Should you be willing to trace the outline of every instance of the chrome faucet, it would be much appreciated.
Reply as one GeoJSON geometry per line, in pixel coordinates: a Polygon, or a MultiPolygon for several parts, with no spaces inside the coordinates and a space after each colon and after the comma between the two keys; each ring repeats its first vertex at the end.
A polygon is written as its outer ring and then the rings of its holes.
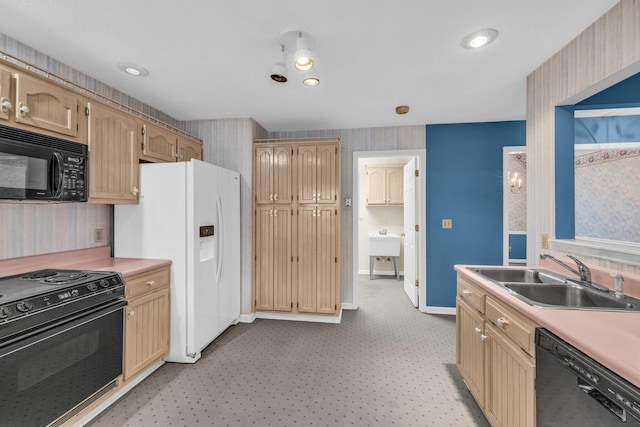
{"type": "Polygon", "coordinates": [[[572,259],[577,265],[578,270],[577,270],[569,266],[563,262],[548,254],[541,254],[539,259],[545,259],[547,258],[553,261],[575,274],[580,278],[580,282],[586,286],[605,292],[609,292],[608,288],[599,284],[592,282],[591,277],[591,272],[589,268],[584,263],[573,256],[567,255],[570,259],[572,259]]]}

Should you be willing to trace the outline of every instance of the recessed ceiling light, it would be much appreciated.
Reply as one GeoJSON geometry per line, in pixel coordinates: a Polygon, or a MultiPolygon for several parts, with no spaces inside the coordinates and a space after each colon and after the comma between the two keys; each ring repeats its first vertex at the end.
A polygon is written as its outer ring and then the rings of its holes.
{"type": "Polygon", "coordinates": [[[125,72],[130,75],[135,76],[143,77],[148,75],[150,73],[146,69],[135,64],[129,63],[120,63],[117,65],[119,69],[125,72]]]}
{"type": "Polygon", "coordinates": [[[498,31],[494,29],[486,28],[474,32],[464,37],[461,42],[461,47],[469,49],[476,49],[485,46],[495,40],[498,36],[498,31]]]}

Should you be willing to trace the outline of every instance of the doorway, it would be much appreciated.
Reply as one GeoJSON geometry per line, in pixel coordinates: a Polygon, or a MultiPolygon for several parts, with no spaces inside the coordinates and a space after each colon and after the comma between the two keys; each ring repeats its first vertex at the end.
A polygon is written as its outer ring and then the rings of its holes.
{"type": "Polygon", "coordinates": [[[505,146],[503,150],[503,265],[526,265],[526,242],[527,208],[526,203],[527,173],[526,146],[505,146]]]}
{"type": "MultiPolygon", "coordinates": [[[[411,288],[403,283],[408,299],[416,302],[419,310],[426,313],[426,253],[425,212],[424,205],[426,186],[425,172],[419,169],[426,164],[426,150],[390,150],[382,151],[354,152],[353,165],[353,268],[353,306],[357,308],[359,293],[359,274],[369,274],[369,246],[368,233],[382,230],[399,235],[406,234],[404,214],[404,206],[366,206],[365,185],[365,165],[405,165],[413,160],[418,166],[419,175],[415,180],[415,189],[412,202],[415,207],[415,224],[409,225],[415,236],[413,247],[415,263],[414,267],[416,278],[411,280],[411,288]],[[414,231],[417,224],[418,232],[414,231]]],[[[373,269],[374,275],[388,275],[395,280],[395,272],[392,259],[374,259],[373,269]]],[[[400,274],[405,274],[405,240],[412,240],[402,238],[400,260],[398,268],[400,274]]],[[[399,279],[404,282],[405,276],[399,279]]]]}

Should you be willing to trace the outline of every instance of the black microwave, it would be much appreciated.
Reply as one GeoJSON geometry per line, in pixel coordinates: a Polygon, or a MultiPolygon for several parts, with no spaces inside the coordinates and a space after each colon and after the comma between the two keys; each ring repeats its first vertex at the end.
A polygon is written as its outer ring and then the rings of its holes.
{"type": "Polygon", "coordinates": [[[6,126],[0,124],[0,199],[46,201],[86,202],[87,198],[87,146],[82,144],[54,137],[39,134],[6,126]]]}

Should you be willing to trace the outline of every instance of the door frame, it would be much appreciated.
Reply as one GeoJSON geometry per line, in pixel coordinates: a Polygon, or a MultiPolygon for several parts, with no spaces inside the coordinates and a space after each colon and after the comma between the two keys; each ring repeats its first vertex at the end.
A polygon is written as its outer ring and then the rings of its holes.
{"type": "MultiPolygon", "coordinates": [[[[353,207],[353,228],[352,242],[358,242],[359,228],[359,187],[358,164],[360,159],[382,157],[392,157],[413,156],[418,158],[420,174],[419,186],[421,188],[416,193],[417,205],[419,209],[418,215],[420,228],[418,239],[419,243],[417,247],[418,252],[417,256],[420,264],[419,273],[419,304],[418,308],[420,312],[427,312],[426,272],[426,174],[426,148],[425,149],[403,150],[368,151],[358,151],[353,153],[353,185],[352,189],[353,207]]],[[[358,307],[359,293],[359,270],[358,266],[359,250],[359,244],[353,244],[353,259],[352,257],[353,275],[353,300],[352,304],[354,309],[358,307]]]]}

